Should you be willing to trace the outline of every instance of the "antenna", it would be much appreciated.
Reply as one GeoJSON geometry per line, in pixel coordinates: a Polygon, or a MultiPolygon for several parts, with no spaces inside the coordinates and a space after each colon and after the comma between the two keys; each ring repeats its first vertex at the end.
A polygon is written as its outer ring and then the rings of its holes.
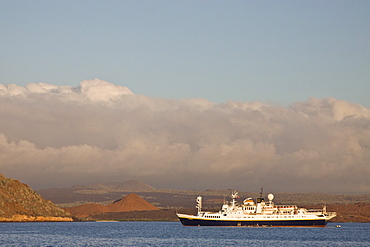
{"type": "Polygon", "coordinates": [[[263,191],[263,185],[260,190],[260,197],[262,197],[263,191]]]}

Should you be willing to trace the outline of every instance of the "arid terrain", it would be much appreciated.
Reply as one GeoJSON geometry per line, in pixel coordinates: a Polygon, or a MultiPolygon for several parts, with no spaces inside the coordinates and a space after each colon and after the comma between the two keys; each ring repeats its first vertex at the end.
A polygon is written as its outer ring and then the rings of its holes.
{"type": "Polygon", "coordinates": [[[85,204],[75,207],[65,208],[66,211],[71,213],[75,216],[81,218],[86,218],[93,215],[97,215],[105,213],[119,213],[123,212],[146,211],[156,211],[160,209],[153,205],[148,202],[139,196],[133,193],[129,194],[129,195],[106,206],[94,203],[85,204]]]}
{"type": "Polygon", "coordinates": [[[17,221],[72,221],[71,215],[55,205],[50,201],[44,199],[28,186],[15,179],[7,178],[0,174],[0,222],[17,221]]]}
{"type": "MultiPolygon", "coordinates": [[[[69,188],[61,188],[45,189],[35,192],[28,186],[17,180],[4,177],[0,173],[0,221],[61,221],[84,220],[156,220],[177,221],[176,212],[195,214],[195,198],[199,195],[203,195],[203,210],[218,211],[223,202],[230,199],[231,190],[215,190],[197,191],[175,190],[159,190],[142,182],[133,180],[122,183],[115,183],[103,184],[99,183],[83,186],[73,186],[69,188]]],[[[327,210],[337,212],[337,217],[331,221],[336,222],[370,222],[370,195],[355,195],[311,193],[275,193],[275,204],[292,204],[308,208],[319,208],[326,204],[327,210]]],[[[240,192],[239,204],[246,197],[258,197],[259,193],[240,192]]]]}
{"type": "MultiPolygon", "coordinates": [[[[203,195],[203,206],[210,210],[218,211],[225,200],[229,200],[231,190],[216,190],[196,191],[174,190],[158,190],[139,181],[132,180],[122,183],[101,184],[97,183],[92,185],[80,186],[75,186],[68,188],[59,188],[39,190],[38,193],[63,208],[72,207],[76,207],[87,203],[84,207],[89,207],[96,212],[89,219],[106,220],[177,220],[176,211],[180,212],[195,213],[195,199],[197,195],[203,195]],[[120,212],[104,211],[102,206],[108,205],[119,199],[123,198],[132,193],[134,193],[161,210],[152,211],[148,210],[126,212],[122,211],[120,212]]],[[[329,194],[319,193],[275,193],[275,198],[274,202],[278,204],[295,204],[299,206],[310,208],[316,208],[326,205],[328,210],[337,212],[337,217],[331,220],[335,222],[370,222],[370,195],[329,194]]],[[[247,197],[251,197],[256,198],[260,193],[239,192],[240,201],[247,197]]]]}

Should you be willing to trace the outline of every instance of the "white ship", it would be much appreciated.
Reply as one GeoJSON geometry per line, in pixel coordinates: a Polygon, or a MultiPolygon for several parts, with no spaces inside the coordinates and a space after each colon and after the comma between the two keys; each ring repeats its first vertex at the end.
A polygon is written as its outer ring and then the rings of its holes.
{"type": "Polygon", "coordinates": [[[224,203],[224,204],[219,212],[206,212],[202,211],[202,196],[197,196],[197,205],[198,211],[197,215],[177,214],[178,217],[184,226],[304,226],[325,227],[328,221],[336,216],[336,212],[326,212],[326,205],[321,209],[309,210],[305,208],[300,208],[295,205],[277,205],[273,204],[274,194],[268,194],[268,202],[265,202],[261,191],[261,196],[255,201],[251,198],[245,199],[242,204],[237,202],[238,192],[233,192],[231,196],[232,199],[231,203],[224,203]]]}

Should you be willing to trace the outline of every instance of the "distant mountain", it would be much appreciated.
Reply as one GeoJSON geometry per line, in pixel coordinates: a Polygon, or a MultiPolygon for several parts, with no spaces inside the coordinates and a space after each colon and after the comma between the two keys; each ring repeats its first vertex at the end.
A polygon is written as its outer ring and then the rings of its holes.
{"type": "Polygon", "coordinates": [[[101,204],[91,203],[82,205],[75,207],[66,208],[65,210],[69,212],[78,217],[84,218],[92,215],[96,215],[104,213],[119,212],[145,211],[150,211],[159,210],[159,209],[139,196],[135,194],[131,193],[131,194],[106,206],[100,205],[101,204]]]}
{"type": "Polygon", "coordinates": [[[27,185],[22,183],[17,180],[8,178],[0,174],[0,221],[72,221],[71,215],[55,205],[50,201],[45,200],[27,185]]]}
{"type": "Polygon", "coordinates": [[[153,191],[156,189],[151,186],[143,182],[136,180],[131,180],[121,183],[122,182],[105,183],[97,183],[86,186],[91,189],[105,190],[110,191],[138,191],[142,192],[153,191]]]}
{"type": "Polygon", "coordinates": [[[149,185],[143,182],[136,180],[131,180],[124,182],[101,183],[97,183],[86,185],[75,185],[68,188],[57,188],[41,189],[36,191],[45,198],[57,204],[62,207],[70,207],[92,202],[109,202],[113,201],[117,198],[121,198],[122,194],[135,193],[151,193],[157,191],[156,189],[149,185]]]}
{"type": "Polygon", "coordinates": [[[120,200],[116,201],[115,202],[105,207],[108,209],[108,212],[119,212],[138,211],[147,211],[158,210],[160,209],[145,200],[139,196],[133,193],[125,197],[120,200]]]}

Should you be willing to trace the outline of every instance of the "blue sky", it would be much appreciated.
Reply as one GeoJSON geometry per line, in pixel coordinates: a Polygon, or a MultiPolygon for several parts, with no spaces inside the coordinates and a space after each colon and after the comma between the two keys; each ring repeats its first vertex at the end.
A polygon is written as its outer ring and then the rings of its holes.
{"type": "Polygon", "coordinates": [[[15,84],[23,86],[31,82],[43,82],[52,84],[78,86],[82,80],[97,78],[128,87],[135,93],[153,97],[174,98],[205,98],[214,102],[239,101],[263,101],[287,104],[297,101],[304,101],[311,96],[319,98],[333,97],[370,107],[370,1],[75,1],[0,1],[0,84],[15,84]]]}

